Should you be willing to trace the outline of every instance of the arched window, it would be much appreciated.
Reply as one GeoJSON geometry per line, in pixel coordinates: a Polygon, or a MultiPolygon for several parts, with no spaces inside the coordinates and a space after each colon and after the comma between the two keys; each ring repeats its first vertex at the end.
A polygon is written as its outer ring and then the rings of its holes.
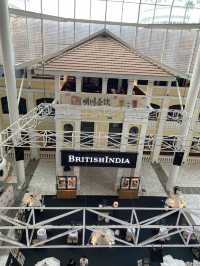
{"type": "Polygon", "coordinates": [[[180,111],[185,108],[185,105],[182,106],[178,104],[179,105],[173,105],[169,106],[169,109],[167,119],[169,121],[176,121],[181,122],[182,120],[182,115],[180,111]]]}
{"type": "MultiPolygon", "coordinates": [[[[18,105],[19,114],[22,114],[23,115],[27,113],[26,100],[25,98],[20,98],[19,107],[18,105]]],[[[6,96],[4,97],[2,97],[1,100],[2,107],[2,111],[4,114],[8,114],[9,112],[7,98],[6,96]]]]}
{"type": "Polygon", "coordinates": [[[159,114],[156,110],[159,110],[160,108],[160,106],[156,104],[152,103],[150,104],[151,108],[156,109],[154,110],[156,111],[151,111],[149,114],[149,120],[154,121],[156,121],[159,115],[159,114]]]}
{"type": "Polygon", "coordinates": [[[70,142],[71,144],[72,141],[73,127],[71,124],[65,124],[64,127],[64,143],[66,143],[70,142]]]}
{"type": "Polygon", "coordinates": [[[133,145],[137,144],[137,142],[139,131],[138,127],[134,126],[132,127],[131,127],[129,131],[129,135],[128,144],[135,144],[133,145]]]}

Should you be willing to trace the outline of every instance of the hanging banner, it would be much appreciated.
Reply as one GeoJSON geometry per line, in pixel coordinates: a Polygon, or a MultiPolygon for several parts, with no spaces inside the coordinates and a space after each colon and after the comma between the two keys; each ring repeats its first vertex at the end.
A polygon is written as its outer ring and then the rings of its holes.
{"type": "Polygon", "coordinates": [[[115,152],[87,151],[82,151],[66,150],[62,150],[61,153],[61,165],[66,167],[67,165],[70,166],[78,166],[105,167],[111,167],[130,168],[135,168],[136,166],[137,157],[137,153],[119,152],[115,152]]]}

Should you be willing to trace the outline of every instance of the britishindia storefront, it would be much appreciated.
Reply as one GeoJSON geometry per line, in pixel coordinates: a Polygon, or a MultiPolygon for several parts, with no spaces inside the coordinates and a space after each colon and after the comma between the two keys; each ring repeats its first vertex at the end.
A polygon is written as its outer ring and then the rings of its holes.
{"type": "Polygon", "coordinates": [[[125,189],[128,190],[130,189],[131,181],[130,171],[136,167],[137,157],[137,153],[123,152],[97,151],[88,151],[84,150],[80,151],[70,150],[61,150],[61,165],[66,175],[62,177],[58,177],[58,188],[60,183],[62,188],[66,182],[66,190],[75,189],[80,191],[82,182],[84,178],[84,173],[91,174],[91,178],[95,177],[95,182],[100,182],[103,178],[103,174],[111,173],[113,176],[114,183],[113,190],[117,182],[119,183],[118,189],[121,188],[122,181],[125,180],[126,185],[125,189]],[[79,175],[71,175],[72,169],[79,167],[79,175]],[[120,177],[118,173],[120,168],[122,170],[122,174],[120,177]],[[80,187],[76,184],[80,183],[80,187]]]}

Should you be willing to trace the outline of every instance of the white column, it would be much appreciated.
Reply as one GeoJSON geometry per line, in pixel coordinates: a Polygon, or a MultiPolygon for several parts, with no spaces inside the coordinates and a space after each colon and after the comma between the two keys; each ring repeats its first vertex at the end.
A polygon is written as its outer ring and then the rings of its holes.
{"type": "MultiPolygon", "coordinates": [[[[187,141],[185,146],[185,150],[183,160],[183,162],[186,162],[188,157],[189,157],[190,150],[192,143],[193,138],[194,134],[193,136],[193,132],[194,131],[190,130],[187,137],[187,141]]],[[[192,120],[192,127],[194,130],[195,132],[195,127],[197,126],[200,108],[200,103],[198,102],[195,107],[194,114],[192,120]]]]}
{"type": "Polygon", "coordinates": [[[58,103],[60,102],[59,96],[60,90],[60,77],[58,74],[56,77],[55,75],[54,81],[54,85],[55,99],[57,99],[58,103]]]}
{"type": "Polygon", "coordinates": [[[82,77],[77,76],[76,79],[76,92],[80,93],[81,92],[82,82],[82,77]]]}
{"type": "Polygon", "coordinates": [[[169,192],[172,192],[174,187],[176,186],[176,183],[178,176],[180,168],[180,166],[175,166],[177,167],[172,167],[171,171],[170,172],[166,186],[166,190],[169,192]],[[174,178],[169,178],[172,176],[174,178]]]}
{"type": "MultiPolygon", "coordinates": [[[[121,139],[120,152],[125,152],[127,147],[128,141],[128,133],[129,135],[128,126],[129,124],[126,118],[126,113],[125,115],[125,119],[123,125],[122,134],[121,139]]],[[[116,180],[115,187],[116,192],[120,187],[121,177],[125,176],[130,176],[131,170],[132,169],[126,168],[119,168],[118,167],[116,180]]]]}
{"type": "MultiPolygon", "coordinates": [[[[80,126],[81,120],[79,119],[80,120],[75,120],[75,132],[74,147],[75,150],[80,150],[80,126]]],[[[80,168],[79,166],[75,166],[74,169],[74,175],[77,176],[77,190],[79,193],[80,189],[80,168]]]]}
{"type": "Polygon", "coordinates": [[[118,89],[120,89],[122,85],[122,79],[118,79],[118,89]]]}
{"type": "MultiPolygon", "coordinates": [[[[141,176],[141,170],[143,154],[145,140],[147,128],[148,128],[148,113],[145,113],[146,117],[143,120],[143,121],[140,132],[140,137],[138,145],[138,153],[136,167],[134,175],[137,176],[141,176]]],[[[146,106],[148,106],[150,102],[150,98],[152,94],[152,90],[153,82],[149,82],[148,86],[147,87],[147,96],[149,96],[146,100],[146,106]]],[[[147,107],[146,110],[148,110],[147,107]]]]}
{"type": "Polygon", "coordinates": [[[133,81],[132,80],[128,80],[128,88],[127,95],[133,95],[133,81]]]}
{"type": "Polygon", "coordinates": [[[32,78],[31,69],[27,69],[27,75],[28,87],[30,90],[31,86],[31,80],[32,78]]]}
{"type": "MultiPolygon", "coordinates": [[[[33,146],[35,146],[34,141],[31,141],[32,140],[34,140],[34,131],[33,133],[30,129],[29,134],[30,140],[31,144],[30,153],[30,158],[32,159],[36,159],[34,160],[40,159],[40,149],[35,147],[33,146]]],[[[33,95],[33,92],[29,91],[27,97],[28,95],[28,112],[32,110],[35,107],[33,95]]]]}
{"type": "Polygon", "coordinates": [[[159,157],[161,149],[163,134],[164,128],[167,118],[169,102],[169,99],[164,99],[160,111],[161,112],[158,119],[159,119],[158,130],[157,128],[155,143],[153,152],[152,161],[154,162],[158,162],[159,157]]]}
{"type": "MultiPolygon", "coordinates": [[[[8,2],[7,0],[1,0],[0,3],[0,37],[2,52],[3,63],[6,85],[6,89],[8,102],[9,112],[10,124],[14,123],[15,121],[19,119],[18,105],[17,100],[17,95],[16,82],[14,64],[15,66],[14,57],[14,52],[11,40],[9,25],[9,21],[8,2]]],[[[24,161],[22,160],[20,161],[16,161],[16,169],[19,187],[20,187],[24,184],[25,180],[25,176],[24,161]]],[[[15,141],[13,138],[13,142],[15,143],[15,141]]]]}
{"type": "MultiPolygon", "coordinates": [[[[63,166],[61,166],[61,148],[59,147],[62,147],[63,141],[63,137],[65,137],[61,134],[56,134],[56,175],[59,176],[63,176],[64,173],[63,166]]],[[[62,124],[61,120],[57,119],[55,121],[56,129],[56,133],[63,132],[62,124]]]]}
{"type": "Polygon", "coordinates": [[[107,88],[108,78],[103,78],[102,81],[102,94],[107,94],[107,88]]]}
{"type": "MultiPolygon", "coordinates": [[[[185,111],[183,117],[182,127],[180,133],[182,137],[178,142],[177,144],[178,146],[182,145],[182,151],[184,151],[186,142],[186,140],[192,130],[192,118],[194,113],[195,107],[198,97],[200,86],[200,74],[199,76],[200,70],[200,48],[199,46],[198,50],[192,76],[191,81],[186,100],[185,111]]],[[[176,184],[177,178],[179,174],[180,167],[176,165],[173,165],[173,167],[172,174],[169,175],[167,185],[169,191],[173,191],[173,186],[176,184]]]]}
{"type": "Polygon", "coordinates": [[[117,171],[116,181],[115,186],[115,191],[117,192],[120,187],[121,178],[123,177],[124,173],[124,168],[118,168],[117,171]]]}

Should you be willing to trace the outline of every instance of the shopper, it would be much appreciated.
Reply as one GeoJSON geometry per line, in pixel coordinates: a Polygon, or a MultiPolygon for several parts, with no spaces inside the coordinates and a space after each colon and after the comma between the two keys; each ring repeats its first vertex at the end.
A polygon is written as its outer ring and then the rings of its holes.
{"type": "Polygon", "coordinates": [[[80,258],[80,266],[88,266],[88,258],[85,256],[84,256],[80,258]]]}

